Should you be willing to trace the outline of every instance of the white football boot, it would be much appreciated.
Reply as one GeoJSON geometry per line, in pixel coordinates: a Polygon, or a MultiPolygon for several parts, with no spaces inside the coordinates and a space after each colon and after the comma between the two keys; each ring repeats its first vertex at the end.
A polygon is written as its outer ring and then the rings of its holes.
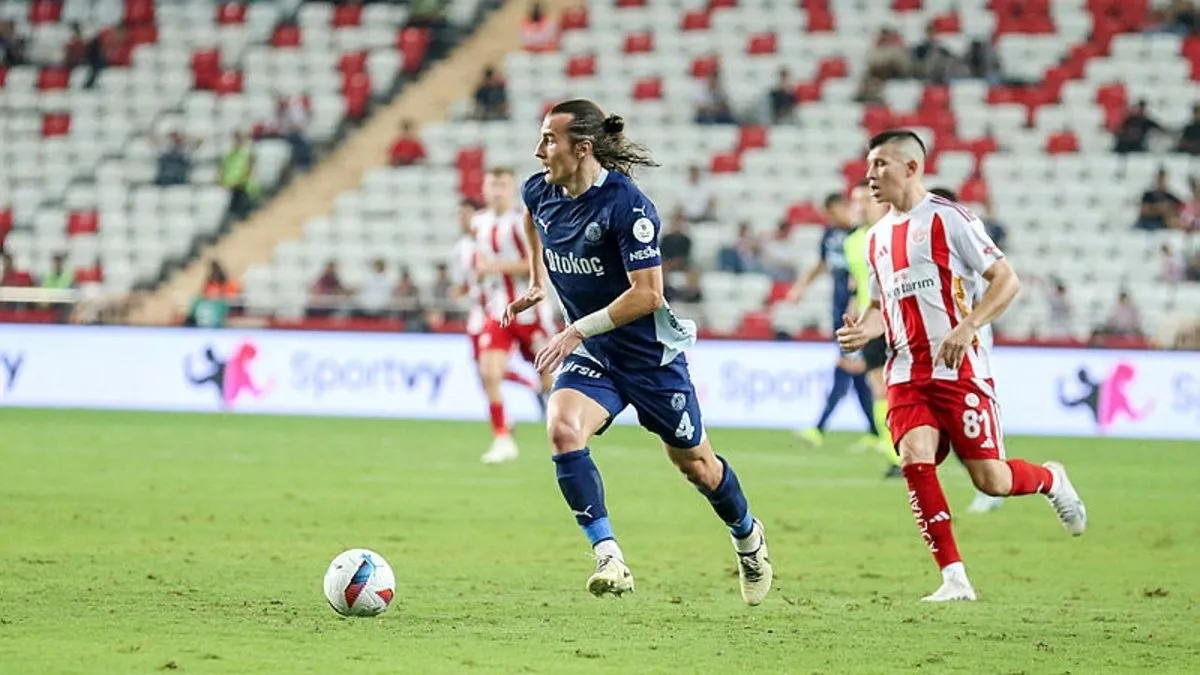
{"type": "Polygon", "coordinates": [[[1069,479],[1064,466],[1057,462],[1047,462],[1042,465],[1051,472],[1054,478],[1052,488],[1046,496],[1066,530],[1073,536],[1079,536],[1085,531],[1087,523],[1086,508],[1084,504],[1069,479]]]}
{"type": "Polygon", "coordinates": [[[974,499],[967,510],[972,513],[986,513],[1000,508],[1003,504],[1005,498],[988,495],[978,490],[974,499]]]}
{"type": "Polygon", "coordinates": [[[587,582],[587,590],[598,597],[608,594],[612,594],[619,597],[625,593],[632,593],[634,589],[634,580],[631,572],[622,559],[611,555],[599,555],[596,559],[596,569],[587,582]]]}
{"type": "Polygon", "coordinates": [[[773,569],[769,557],[767,543],[762,523],[755,519],[751,533],[747,540],[757,540],[758,546],[751,551],[743,552],[739,547],[739,541],[735,539],[733,541],[738,560],[739,581],[742,598],[748,605],[755,606],[761,603],[770,590],[773,579],[773,569]]]}
{"type": "Polygon", "coordinates": [[[496,464],[517,459],[519,454],[518,448],[514,441],[510,435],[496,436],[489,450],[481,457],[481,461],[486,464],[496,464]]]}
{"type": "Polygon", "coordinates": [[[966,575],[964,565],[960,562],[949,565],[942,570],[943,582],[940,588],[932,594],[924,597],[921,601],[928,602],[973,601],[977,599],[974,589],[966,575]]]}

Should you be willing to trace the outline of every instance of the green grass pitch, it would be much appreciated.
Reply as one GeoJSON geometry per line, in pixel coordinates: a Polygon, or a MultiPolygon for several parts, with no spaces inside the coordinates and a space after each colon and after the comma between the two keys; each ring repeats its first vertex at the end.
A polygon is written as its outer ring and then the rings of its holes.
{"type": "Polygon", "coordinates": [[[728,536],[703,499],[670,467],[652,437],[634,428],[615,428],[593,445],[606,482],[610,512],[639,589],[626,599],[594,599],[582,589],[592,566],[585,542],[559,496],[541,430],[531,425],[516,430],[524,454],[516,464],[488,468],[477,461],[489,438],[484,424],[10,410],[0,413],[0,673],[595,673],[1194,673],[1200,661],[1200,457],[1196,443],[1012,438],[1009,452],[1033,460],[1062,459],[1089,507],[1090,529],[1081,539],[1068,538],[1042,497],[1016,499],[990,515],[966,514],[972,493],[960,467],[948,462],[941,471],[979,602],[930,607],[916,601],[940,580],[911,519],[902,482],[881,480],[882,458],[845,452],[846,437],[835,437],[820,450],[799,449],[786,432],[713,429],[709,435],[738,471],[755,513],[767,524],[777,587],[760,608],[742,606],[728,536]],[[328,561],[342,549],[375,548],[391,562],[399,579],[395,604],[376,619],[340,619],[325,604],[320,581],[328,561]]]}

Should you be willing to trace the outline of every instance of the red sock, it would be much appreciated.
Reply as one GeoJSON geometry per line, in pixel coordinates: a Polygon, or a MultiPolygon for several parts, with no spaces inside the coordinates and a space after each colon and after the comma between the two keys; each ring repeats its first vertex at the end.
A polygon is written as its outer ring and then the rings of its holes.
{"type": "Polygon", "coordinates": [[[1006,461],[1012,473],[1012,487],[1009,496],[1015,496],[1041,493],[1045,494],[1049,492],[1053,484],[1053,474],[1043,466],[1033,464],[1021,459],[1011,459],[1006,461]]]}
{"type": "Polygon", "coordinates": [[[539,385],[534,382],[530,379],[515,371],[509,370],[504,374],[504,380],[507,381],[517,383],[535,391],[539,389],[539,385]]]}
{"type": "Polygon", "coordinates": [[[508,434],[508,430],[502,403],[489,403],[489,410],[492,428],[494,436],[502,436],[508,434]]]}
{"type": "Polygon", "coordinates": [[[904,466],[902,471],[909,489],[909,502],[919,529],[939,568],[944,568],[953,563],[961,561],[952,530],[949,507],[938,479],[936,465],[931,463],[920,463],[904,466]]]}

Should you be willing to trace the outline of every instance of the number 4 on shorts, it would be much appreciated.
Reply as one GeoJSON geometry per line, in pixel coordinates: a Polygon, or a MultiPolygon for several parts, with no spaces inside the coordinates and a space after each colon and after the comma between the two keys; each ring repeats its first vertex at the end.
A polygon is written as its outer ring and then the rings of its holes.
{"type": "Polygon", "coordinates": [[[692,438],[695,432],[695,428],[692,422],[688,411],[683,411],[680,421],[675,431],[675,435],[680,439],[689,440],[692,438]]]}

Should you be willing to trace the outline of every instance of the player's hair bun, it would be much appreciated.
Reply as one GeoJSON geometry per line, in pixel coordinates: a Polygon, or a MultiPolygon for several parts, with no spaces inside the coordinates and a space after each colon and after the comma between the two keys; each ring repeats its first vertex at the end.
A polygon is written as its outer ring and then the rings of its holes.
{"type": "Polygon", "coordinates": [[[614,114],[610,114],[603,120],[602,127],[605,133],[612,134],[619,134],[623,132],[625,125],[625,121],[621,116],[614,114]]]}

